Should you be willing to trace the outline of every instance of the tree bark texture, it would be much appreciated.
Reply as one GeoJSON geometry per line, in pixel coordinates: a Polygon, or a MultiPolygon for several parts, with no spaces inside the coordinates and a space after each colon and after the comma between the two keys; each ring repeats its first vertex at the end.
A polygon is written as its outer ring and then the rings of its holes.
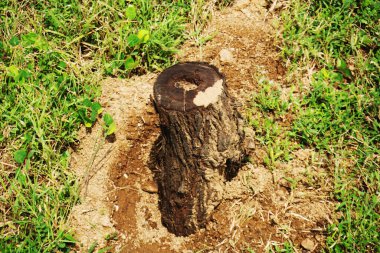
{"type": "Polygon", "coordinates": [[[223,190],[225,182],[232,179],[237,173],[244,155],[242,144],[243,139],[242,120],[234,105],[228,92],[224,77],[216,67],[203,63],[189,62],[175,65],[169,68],[159,75],[154,86],[154,101],[160,120],[161,135],[152,151],[153,163],[158,188],[162,221],[169,231],[177,235],[184,236],[194,233],[197,229],[205,227],[206,223],[215,207],[220,204],[223,197],[223,190]]]}

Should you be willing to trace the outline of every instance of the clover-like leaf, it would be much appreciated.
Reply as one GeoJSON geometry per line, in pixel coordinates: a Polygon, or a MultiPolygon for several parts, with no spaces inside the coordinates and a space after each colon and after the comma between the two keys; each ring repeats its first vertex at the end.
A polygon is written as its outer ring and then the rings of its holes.
{"type": "Polygon", "coordinates": [[[106,133],[107,136],[113,134],[116,130],[116,126],[115,122],[112,122],[108,127],[106,133]]]}
{"type": "Polygon", "coordinates": [[[92,103],[91,107],[92,111],[95,111],[98,116],[103,110],[103,109],[99,102],[95,102],[93,103],[92,103]]]}
{"type": "Polygon", "coordinates": [[[147,30],[143,29],[139,31],[137,35],[137,36],[140,40],[141,41],[144,43],[146,43],[150,38],[150,32],[147,30]]]}
{"type": "Polygon", "coordinates": [[[114,121],[111,115],[107,113],[105,113],[105,115],[103,117],[104,123],[105,121],[106,126],[110,126],[114,121]]]}
{"type": "Polygon", "coordinates": [[[12,66],[7,67],[7,75],[13,77],[13,78],[17,78],[19,75],[19,69],[14,65],[10,65],[12,66]]]}
{"type": "Polygon", "coordinates": [[[132,34],[128,36],[127,41],[129,46],[133,47],[137,45],[140,41],[139,37],[137,35],[133,34],[132,34]]]}
{"type": "Polygon", "coordinates": [[[134,20],[136,17],[136,9],[133,5],[129,5],[126,9],[125,13],[126,17],[130,20],[134,20]]]}
{"type": "Polygon", "coordinates": [[[126,59],[124,65],[127,70],[131,70],[135,68],[138,65],[132,57],[130,57],[126,59]]]}
{"type": "Polygon", "coordinates": [[[16,46],[20,43],[19,39],[15,36],[11,38],[9,42],[12,46],[16,46]]]}
{"type": "Polygon", "coordinates": [[[23,149],[19,150],[18,150],[14,152],[14,160],[18,163],[20,164],[24,162],[24,161],[27,156],[27,151],[23,149]]]}

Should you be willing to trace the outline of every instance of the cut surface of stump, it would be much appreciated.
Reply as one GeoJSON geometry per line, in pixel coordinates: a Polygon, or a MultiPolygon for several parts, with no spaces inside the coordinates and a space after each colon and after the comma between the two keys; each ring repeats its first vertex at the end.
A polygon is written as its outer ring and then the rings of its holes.
{"type": "Polygon", "coordinates": [[[243,134],[241,117],[234,107],[228,92],[224,76],[213,66],[203,63],[189,62],[175,65],[167,69],[159,75],[154,87],[154,101],[160,120],[161,135],[156,142],[151,154],[152,159],[151,164],[157,182],[163,224],[174,234],[182,236],[188,235],[205,226],[212,212],[221,201],[223,197],[224,184],[236,175],[244,154],[242,148],[243,134]]]}

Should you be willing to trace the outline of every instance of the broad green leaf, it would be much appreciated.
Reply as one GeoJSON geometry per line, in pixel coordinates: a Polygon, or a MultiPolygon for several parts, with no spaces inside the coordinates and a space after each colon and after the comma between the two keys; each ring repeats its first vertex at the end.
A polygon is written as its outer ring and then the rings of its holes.
{"type": "Polygon", "coordinates": [[[145,43],[149,40],[150,36],[150,34],[148,30],[143,29],[139,31],[137,35],[138,38],[144,43],[145,43]]]}
{"type": "Polygon", "coordinates": [[[70,157],[70,152],[67,150],[62,153],[62,158],[64,158],[65,159],[70,157]]]}
{"type": "Polygon", "coordinates": [[[67,64],[65,62],[61,61],[60,61],[57,66],[61,69],[65,69],[67,66],[67,64]]]}
{"type": "Polygon", "coordinates": [[[106,134],[107,136],[113,134],[116,130],[116,126],[115,122],[113,122],[108,126],[106,134]]]}
{"type": "Polygon", "coordinates": [[[97,116],[98,115],[103,111],[103,109],[100,104],[101,103],[95,102],[91,105],[91,109],[96,112],[97,116]]]}
{"type": "Polygon", "coordinates": [[[95,122],[97,118],[98,114],[97,115],[97,111],[93,110],[91,110],[90,119],[91,122],[95,122]]]}
{"type": "Polygon", "coordinates": [[[324,68],[323,69],[322,67],[321,72],[324,78],[329,78],[329,74],[330,75],[328,71],[324,68]]]}
{"type": "Polygon", "coordinates": [[[86,109],[81,108],[81,109],[78,110],[78,115],[82,123],[88,122],[89,120],[87,116],[87,114],[86,109]]]}
{"type": "Polygon", "coordinates": [[[19,39],[15,36],[11,38],[9,42],[12,46],[15,46],[19,44],[20,43],[19,39]]]}
{"type": "Polygon", "coordinates": [[[88,98],[87,98],[83,100],[83,105],[87,107],[91,107],[92,103],[88,98]]]}
{"type": "Polygon", "coordinates": [[[19,73],[19,69],[14,65],[10,65],[12,66],[7,67],[7,75],[15,78],[18,77],[19,73]]]}
{"type": "Polygon", "coordinates": [[[38,35],[36,33],[32,32],[31,32],[27,34],[22,36],[23,45],[27,46],[35,44],[38,38],[38,35]]]}
{"type": "Polygon", "coordinates": [[[70,234],[66,233],[64,236],[65,239],[71,242],[76,242],[76,239],[70,234]]]}
{"type": "Polygon", "coordinates": [[[129,46],[133,47],[137,45],[140,41],[139,37],[134,34],[132,34],[128,36],[127,41],[129,46]]]}
{"type": "Polygon", "coordinates": [[[19,73],[19,78],[22,79],[26,79],[30,77],[31,75],[29,71],[24,70],[20,70],[19,73]]]}
{"type": "Polygon", "coordinates": [[[38,37],[34,44],[34,47],[38,48],[40,50],[48,50],[49,47],[48,44],[43,37],[38,37]]]}
{"type": "Polygon", "coordinates": [[[26,143],[30,143],[32,139],[32,135],[31,134],[27,132],[26,134],[25,132],[24,139],[25,144],[26,143]]]}
{"type": "Polygon", "coordinates": [[[133,5],[129,5],[126,9],[125,13],[126,17],[130,20],[134,20],[136,17],[136,9],[133,5]]]}
{"type": "Polygon", "coordinates": [[[92,123],[90,122],[85,122],[84,126],[85,124],[85,127],[89,128],[92,127],[92,123]]]}
{"type": "Polygon", "coordinates": [[[340,70],[341,69],[347,68],[347,65],[345,61],[341,59],[338,59],[337,62],[337,66],[340,70]]]}
{"type": "Polygon", "coordinates": [[[27,151],[23,149],[19,150],[14,152],[14,160],[18,163],[20,164],[24,162],[24,161],[27,156],[27,151]]]}
{"type": "Polygon", "coordinates": [[[132,57],[128,57],[130,58],[127,58],[124,64],[125,64],[125,68],[128,70],[132,70],[133,69],[138,65],[132,57]]]}
{"type": "Polygon", "coordinates": [[[338,59],[337,62],[337,66],[338,70],[339,70],[347,77],[352,77],[352,74],[350,70],[347,66],[347,64],[344,60],[340,59],[338,59]]]}
{"type": "Polygon", "coordinates": [[[107,127],[111,125],[114,121],[111,115],[107,113],[103,116],[103,119],[107,127]]]}

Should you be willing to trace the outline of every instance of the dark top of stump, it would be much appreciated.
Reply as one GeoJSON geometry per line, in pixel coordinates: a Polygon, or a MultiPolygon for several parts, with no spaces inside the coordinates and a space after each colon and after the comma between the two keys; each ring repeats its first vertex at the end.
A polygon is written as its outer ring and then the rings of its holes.
{"type": "Polygon", "coordinates": [[[213,87],[218,81],[222,83],[224,89],[225,87],[225,81],[224,77],[215,66],[200,62],[186,62],[177,64],[163,71],[158,77],[154,85],[154,99],[158,107],[162,107],[168,110],[187,111],[200,106],[195,104],[194,105],[194,100],[199,93],[204,91],[208,88],[213,87]]]}

